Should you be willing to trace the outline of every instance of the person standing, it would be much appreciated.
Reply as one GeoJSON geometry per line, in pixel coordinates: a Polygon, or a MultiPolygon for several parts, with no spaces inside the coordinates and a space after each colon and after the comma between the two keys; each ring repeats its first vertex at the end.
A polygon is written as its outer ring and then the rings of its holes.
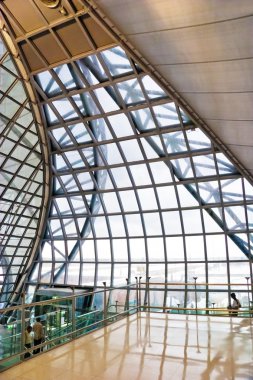
{"type": "Polygon", "coordinates": [[[231,312],[231,314],[236,316],[238,315],[238,311],[237,311],[240,307],[241,309],[241,304],[239,300],[237,298],[235,293],[231,293],[231,296],[232,300],[233,300],[230,308],[234,311],[231,312]]]}
{"type": "MultiPolygon", "coordinates": [[[[31,334],[32,330],[32,328],[29,324],[29,327],[28,325],[25,331],[25,347],[28,349],[32,347],[32,341],[33,339],[31,334]]],[[[28,351],[27,351],[24,356],[24,358],[27,358],[31,356],[31,353],[28,351]]]]}
{"type": "MultiPolygon", "coordinates": [[[[34,338],[34,346],[40,345],[42,342],[43,337],[44,339],[43,325],[42,325],[40,317],[38,317],[37,316],[36,321],[33,326],[34,338]]],[[[33,351],[34,354],[40,353],[39,352],[43,350],[40,348],[38,348],[33,351]]]]}

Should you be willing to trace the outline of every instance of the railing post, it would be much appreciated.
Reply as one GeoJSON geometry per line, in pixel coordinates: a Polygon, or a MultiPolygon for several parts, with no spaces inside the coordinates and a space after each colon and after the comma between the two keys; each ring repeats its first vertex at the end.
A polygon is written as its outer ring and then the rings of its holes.
{"type": "Polygon", "coordinates": [[[139,303],[139,291],[138,287],[139,289],[138,277],[135,277],[136,281],[136,297],[137,311],[138,313],[139,303]]]}
{"type": "Polygon", "coordinates": [[[193,278],[195,282],[195,305],[196,315],[197,313],[197,307],[198,309],[197,300],[197,293],[196,282],[198,277],[193,277],[193,278]]]}
{"type": "Polygon", "coordinates": [[[139,308],[141,305],[141,281],[142,277],[140,275],[139,277],[139,308]]]}
{"type": "Polygon", "coordinates": [[[96,309],[96,305],[94,305],[94,318],[95,324],[97,321],[97,316],[96,309]]]}
{"type": "Polygon", "coordinates": [[[128,284],[129,286],[129,281],[127,277],[126,279],[127,288],[126,299],[126,311],[129,311],[129,287],[128,284]]]}
{"type": "Polygon", "coordinates": [[[247,288],[248,298],[248,302],[249,314],[251,317],[250,312],[250,298],[249,285],[249,281],[250,277],[248,276],[246,277],[245,278],[247,282],[247,288]]]}
{"type": "Polygon", "coordinates": [[[76,299],[74,294],[74,290],[73,288],[72,303],[72,339],[76,338],[75,337],[76,327],[76,320],[75,316],[76,318],[75,312],[76,306],[75,308],[76,304],[76,299]]]}
{"type": "MultiPolygon", "coordinates": [[[[26,329],[25,322],[25,294],[23,291],[21,294],[21,330],[21,340],[20,338],[21,346],[21,352],[24,351],[25,345],[25,327],[26,329]]],[[[23,356],[22,357],[23,359],[23,356]]]]}
{"type": "MultiPolygon", "coordinates": [[[[106,282],[103,282],[104,288],[104,306],[103,304],[104,308],[104,320],[108,319],[107,318],[107,307],[106,292],[106,282]]],[[[106,321],[103,322],[106,324],[106,321]]]]}
{"type": "Polygon", "coordinates": [[[150,313],[150,281],[151,277],[147,277],[147,291],[148,295],[147,293],[148,305],[148,310],[150,313]]]}

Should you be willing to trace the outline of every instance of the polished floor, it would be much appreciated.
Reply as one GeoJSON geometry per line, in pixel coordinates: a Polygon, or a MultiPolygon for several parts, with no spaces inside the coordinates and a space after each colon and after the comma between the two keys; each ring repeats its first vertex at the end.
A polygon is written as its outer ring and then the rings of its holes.
{"type": "Polygon", "coordinates": [[[242,379],[253,380],[253,320],[236,317],[232,318],[176,315],[168,314],[150,314],[143,313],[127,318],[105,328],[85,336],[65,345],[35,357],[0,374],[0,380],[166,380],[181,380],[185,379],[194,380],[232,380],[242,379]]]}

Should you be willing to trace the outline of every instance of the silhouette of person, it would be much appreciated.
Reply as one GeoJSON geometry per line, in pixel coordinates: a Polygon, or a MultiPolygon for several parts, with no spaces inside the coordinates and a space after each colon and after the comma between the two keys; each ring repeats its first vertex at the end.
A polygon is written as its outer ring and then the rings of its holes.
{"type": "MultiPolygon", "coordinates": [[[[33,338],[31,334],[32,330],[32,328],[29,324],[29,327],[28,325],[25,331],[25,347],[27,348],[31,348],[32,346],[32,342],[33,338]]],[[[26,352],[24,356],[24,358],[27,358],[31,356],[31,353],[30,352],[26,352]]]]}
{"type": "Polygon", "coordinates": [[[236,316],[238,315],[238,311],[235,310],[239,310],[240,306],[241,308],[241,304],[240,302],[237,298],[235,293],[231,293],[232,303],[228,308],[233,310],[229,313],[235,316],[236,316]]]}
{"type": "MultiPolygon", "coordinates": [[[[44,339],[43,325],[42,325],[40,317],[38,317],[37,316],[36,321],[33,326],[34,338],[34,346],[40,345],[42,342],[43,337],[44,339]]],[[[39,352],[43,350],[40,348],[38,348],[33,351],[34,354],[40,353],[39,352]]]]}

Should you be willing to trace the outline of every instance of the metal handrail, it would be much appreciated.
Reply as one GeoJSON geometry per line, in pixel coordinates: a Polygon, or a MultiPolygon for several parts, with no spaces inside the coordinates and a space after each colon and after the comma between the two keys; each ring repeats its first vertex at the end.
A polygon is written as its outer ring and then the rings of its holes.
{"type": "MultiPolygon", "coordinates": [[[[107,311],[111,305],[108,304],[109,299],[106,298],[106,293],[123,289],[128,291],[134,286],[128,283],[124,285],[116,287],[106,287],[106,283],[104,283],[104,288],[92,291],[76,293],[55,299],[48,300],[29,303],[25,303],[25,296],[23,292],[21,302],[21,304],[2,309],[0,313],[2,316],[9,315],[13,312],[19,312],[19,318],[4,326],[12,326],[13,330],[12,329],[13,334],[7,337],[6,340],[2,340],[3,344],[8,344],[8,339],[15,339],[16,345],[13,350],[11,349],[12,345],[10,345],[10,349],[8,357],[2,358],[0,361],[1,365],[7,363],[8,366],[13,366],[13,359],[21,360],[30,358],[24,358],[24,354],[28,352],[33,352],[34,346],[27,348],[24,345],[24,335],[25,327],[30,319],[25,317],[25,311],[40,306],[51,306],[56,304],[61,308],[60,313],[65,305],[60,305],[59,302],[69,302],[68,310],[72,313],[70,323],[68,321],[62,325],[62,322],[51,325],[49,323],[49,329],[45,331],[45,341],[38,345],[36,345],[36,349],[43,349],[46,345],[48,349],[52,349],[57,346],[61,345],[74,339],[86,332],[104,326],[130,314],[138,311],[138,305],[127,307],[122,311],[118,312],[116,308],[115,312],[110,311],[107,316],[107,311]],[[80,315],[76,315],[76,299],[80,297],[85,297],[99,293],[104,294],[104,299],[106,302],[101,309],[97,309],[86,312],[80,315]],[[56,331],[57,336],[53,336],[52,340],[49,335],[51,331],[56,331]],[[82,319],[78,324],[79,317],[82,319]],[[18,326],[18,331],[15,327],[18,326]],[[63,334],[61,336],[61,330],[63,334]]],[[[44,314],[48,317],[55,315],[51,312],[44,314]]],[[[47,317],[46,321],[50,321],[47,317]]]]}
{"type": "MultiPolygon", "coordinates": [[[[87,292],[77,293],[79,294],[73,293],[73,295],[61,297],[56,299],[51,298],[53,299],[42,301],[38,301],[30,303],[25,303],[25,307],[30,307],[47,305],[50,300],[50,303],[59,303],[59,299],[62,303],[62,301],[66,301],[71,300],[74,298],[76,298],[104,292],[104,289],[99,289],[101,290],[96,290],[87,292]]],[[[0,311],[0,315],[11,311],[20,310],[21,304],[18,305],[12,306],[11,306],[7,308],[2,308],[0,311]]],[[[130,288],[134,286],[134,284],[127,284],[127,285],[116,287],[107,287],[106,289],[107,291],[130,288]]],[[[52,288],[47,288],[50,289],[52,288]]]]}
{"type": "MultiPolygon", "coordinates": [[[[195,282],[142,282],[141,280],[140,284],[143,285],[152,285],[173,286],[175,285],[180,286],[195,286],[195,282]]],[[[206,286],[226,286],[230,287],[237,286],[246,286],[247,288],[248,284],[247,283],[202,283],[198,282],[197,285],[206,286]]],[[[253,286],[253,283],[249,284],[253,286]]]]}
{"type": "MultiPolygon", "coordinates": [[[[161,311],[163,312],[199,314],[204,313],[211,315],[223,316],[236,314],[240,316],[245,315],[252,317],[253,311],[250,307],[238,309],[198,307],[196,294],[204,289],[197,289],[197,286],[209,286],[236,287],[247,286],[249,295],[249,286],[250,284],[247,279],[247,284],[235,283],[196,283],[197,277],[194,277],[195,282],[151,282],[148,276],[145,281],[141,282],[141,277],[136,277],[136,282],[132,285],[127,278],[127,284],[116,287],[106,287],[106,283],[99,289],[80,292],[66,296],[48,300],[29,303],[25,303],[25,293],[22,294],[21,304],[0,310],[0,314],[9,316],[11,312],[19,311],[18,320],[14,321],[9,325],[14,326],[16,322],[17,329],[13,330],[14,335],[10,336],[11,339],[15,339],[17,352],[12,355],[13,350],[10,350],[11,355],[0,360],[0,363],[5,363],[17,358],[22,361],[24,353],[28,351],[32,352],[34,348],[23,350],[23,341],[25,326],[30,319],[26,317],[25,311],[28,309],[31,311],[38,306],[49,306],[56,305],[60,308],[58,316],[61,315],[64,307],[68,309],[69,313],[63,322],[47,318],[47,322],[46,341],[37,346],[38,349],[47,346],[47,350],[60,345],[76,338],[84,333],[117,320],[122,317],[134,312],[143,311],[161,311]],[[196,305],[189,307],[171,307],[151,305],[150,296],[150,292],[158,290],[162,287],[167,290],[170,288],[181,287],[194,287],[196,305]],[[87,312],[82,310],[79,321],[78,309],[76,307],[76,300],[80,297],[85,297],[98,294],[103,294],[101,308],[87,312]],[[110,303],[111,297],[108,297],[109,293],[112,295],[114,291],[122,289],[126,291],[126,295],[125,304],[119,305],[117,301],[110,303]],[[129,298],[130,290],[134,290],[134,300],[135,304],[129,307],[129,298]],[[50,337],[51,331],[56,331],[57,336],[51,335],[52,339],[50,337]],[[143,302],[141,291],[145,291],[143,302]],[[62,301],[68,303],[68,305],[61,305],[62,301]],[[125,306],[123,311],[120,306],[125,306]],[[118,312],[119,308],[122,311],[118,312]]],[[[50,311],[46,315],[51,318],[54,314],[50,311]]],[[[249,306],[251,301],[249,300],[249,306]]]]}
{"type": "MultiPolygon", "coordinates": [[[[233,314],[231,313],[235,312],[239,314],[244,314],[246,313],[253,314],[253,310],[245,307],[241,307],[240,309],[224,308],[199,308],[198,306],[197,311],[220,312],[224,312],[228,315],[233,314]]],[[[144,309],[151,309],[166,310],[185,311],[194,311],[197,309],[194,307],[190,307],[192,308],[186,307],[176,307],[156,306],[150,306],[145,304],[140,306],[141,310],[144,309]]]]}

